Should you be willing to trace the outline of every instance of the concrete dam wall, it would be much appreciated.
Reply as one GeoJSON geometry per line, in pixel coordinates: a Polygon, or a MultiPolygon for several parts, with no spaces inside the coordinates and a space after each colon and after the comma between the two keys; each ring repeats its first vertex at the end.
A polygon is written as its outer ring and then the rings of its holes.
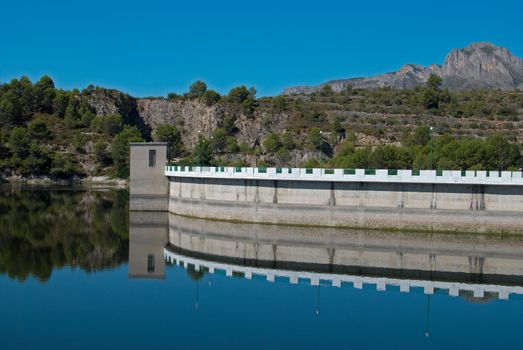
{"type": "Polygon", "coordinates": [[[281,180],[259,180],[170,177],[169,211],[176,214],[197,217],[250,222],[326,226],[339,226],[360,228],[425,230],[434,231],[507,232],[523,232],[523,187],[517,186],[476,185],[466,184],[428,184],[349,182],[324,182],[281,180]]]}
{"type": "Polygon", "coordinates": [[[250,168],[177,166],[165,166],[165,144],[131,144],[131,210],[166,210],[179,215],[211,219],[260,223],[422,231],[486,232],[519,234],[523,233],[523,179],[521,172],[458,171],[346,169],[250,168]]]}

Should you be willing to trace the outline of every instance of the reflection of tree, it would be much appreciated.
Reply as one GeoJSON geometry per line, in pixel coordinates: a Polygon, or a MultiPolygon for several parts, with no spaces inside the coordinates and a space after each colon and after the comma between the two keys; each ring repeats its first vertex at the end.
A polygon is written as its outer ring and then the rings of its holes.
{"type": "Polygon", "coordinates": [[[472,303],[479,304],[486,304],[493,300],[497,300],[498,298],[498,294],[493,292],[485,292],[483,297],[475,297],[472,291],[464,290],[459,291],[459,296],[463,298],[465,300],[472,303]]]}
{"type": "Polygon", "coordinates": [[[194,266],[195,265],[188,265],[186,270],[189,277],[193,280],[197,281],[203,278],[205,274],[205,272],[203,268],[199,268],[201,269],[197,271],[194,266]]]}
{"type": "Polygon", "coordinates": [[[0,272],[6,273],[12,278],[23,280],[32,275],[43,281],[49,279],[53,267],[72,266],[79,266],[87,272],[117,265],[128,260],[128,196],[126,191],[75,191],[30,189],[23,191],[0,191],[0,272]]]}

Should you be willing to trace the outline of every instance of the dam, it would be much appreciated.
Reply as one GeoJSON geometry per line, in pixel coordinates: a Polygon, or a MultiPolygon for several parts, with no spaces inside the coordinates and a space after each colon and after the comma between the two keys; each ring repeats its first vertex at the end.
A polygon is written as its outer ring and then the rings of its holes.
{"type": "Polygon", "coordinates": [[[166,143],[131,143],[130,209],[167,211],[181,216],[219,220],[254,223],[416,231],[512,234],[523,234],[523,177],[521,171],[464,171],[442,170],[354,169],[294,168],[270,168],[166,165],[166,143]]]}

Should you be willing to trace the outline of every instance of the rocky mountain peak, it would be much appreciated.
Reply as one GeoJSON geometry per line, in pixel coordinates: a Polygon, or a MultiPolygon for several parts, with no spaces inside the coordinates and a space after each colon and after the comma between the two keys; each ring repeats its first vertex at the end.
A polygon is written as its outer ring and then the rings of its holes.
{"type": "Polygon", "coordinates": [[[472,44],[463,49],[453,49],[447,56],[442,71],[442,75],[449,87],[454,89],[479,87],[484,88],[488,88],[511,89],[516,88],[523,83],[523,60],[513,55],[505,48],[496,46],[490,43],[481,42],[472,44]]]}
{"type": "Polygon", "coordinates": [[[332,91],[341,91],[350,83],[356,88],[374,88],[388,86],[395,88],[412,88],[417,85],[425,82],[430,74],[436,74],[442,77],[444,83],[450,90],[476,89],[480,88],[509,90],[523,87],[523,60],[511,54],[508,49],[486,42],[476,42],[464,48],[451,50],[448,54],[443,65],[434,64],[426,67],[414,64],[406,64],[397,71],[372,77],[362,78],[344,79],[327,82],[316,86],[308,86],[292,87],[284,90],[282,94],[311,93],[319,90],[326,84],[331,85],[332,91]]]}

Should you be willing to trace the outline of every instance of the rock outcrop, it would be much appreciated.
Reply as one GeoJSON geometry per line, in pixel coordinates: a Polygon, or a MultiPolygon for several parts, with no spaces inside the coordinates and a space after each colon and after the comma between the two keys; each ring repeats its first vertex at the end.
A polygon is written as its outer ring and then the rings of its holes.
{"type": "Polygon", "coordinates": [[[298,86],[285,89],[281,94],[306,94],[320,91],[325,85],[329,85],[333,91],[338,92],[342,91],[350,84],[355,88],[375,88],[389,86],[393,88],[412,88],[419,84],[424,83],[430,74],[436,74],[442,77],[445,86],[452,90],[475,89],[480,88],[510,90],[523,87],[523,60],[513,55],[505,48],[488,43],[474,43],[462,49],[454,49],[447,56],[443,65],[432,65],[427,67],[411,64],[407,64],[399,70],[372,77],[334,80],[315,86],[298,86]]]}
{"type": "Polygon", "coordinates": [[[121,115],[126,123],[138,126],[147,138],[151,138],[151,131],[155,129],[158,124],[170,124],[176,126],[181,132],[183,142],[190,150],[196,145],[199,135],[208,138],[216,128],[222,126],[225,116],[231,117],[234,121],[235,135],[239,143],[244,142],[253,147],[260,145],[261,141],[271,131],[284,129],[288,115],[280,112],[276,118],[267,107],[258,109],[251,115],[245,115],[238,104],[230,103],[220,103],[209,106],[197,99],[192,99],[136,98],[130,96],[117,90],[111,90],[100,88],[94,88],[84,90],[82,97],[95,115],[102,116],[117,113],[121,115]]]}
{"type": "Polygon", "coordinates": [[[179,130],[182,130],[182,137],[185,144],[188,145],[196,144],[200,131],[202,135],[207,136],[220,125],[226,112],[218,105],[208,107],[196,100],[174,101],[165,99],[153,98],[137,99],[137,112],[140,117],[149,128],[155,129],[158,124],[169,124],[177,126],[179,130]]]}

